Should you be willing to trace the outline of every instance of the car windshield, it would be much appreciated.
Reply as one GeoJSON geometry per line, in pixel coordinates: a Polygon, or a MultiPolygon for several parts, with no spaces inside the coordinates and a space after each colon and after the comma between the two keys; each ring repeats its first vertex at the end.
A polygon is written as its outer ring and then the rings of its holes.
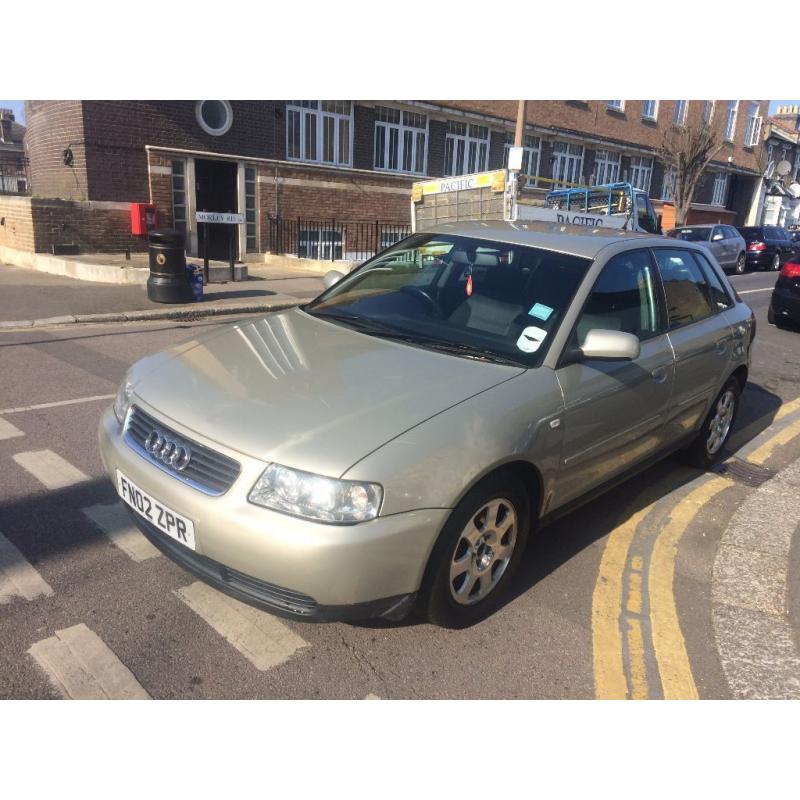
{"type": "Polygon", "coordinates": [[[709,241],[711,232],[711,228],[702,228],[696,227],[694,228],[679,228],[669,231],[667,235],[673,238],[676,238],[687,241],[709,241]]]}
{"type": "Polygon", "coordinates": [[[417,234],[405,239],[348,275],[303,309],[311,314],[374,335],[459,356],[528,367],[538,366],[559,323],[591,263],[589,259],[531,247],[452,235],[417,234]]]}
{"type": "Polygon", "coordinates": [[[755,241],[763,238],[763,229],[759,227],[743,227],[738,229],[743,238],[747,241],[755,241]]]}

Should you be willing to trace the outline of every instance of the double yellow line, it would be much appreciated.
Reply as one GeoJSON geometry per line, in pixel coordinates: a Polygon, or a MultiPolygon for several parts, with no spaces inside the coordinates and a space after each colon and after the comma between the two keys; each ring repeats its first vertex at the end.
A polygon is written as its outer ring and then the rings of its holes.
{"type": "MultiPolygon", "coordinates": [[[[611,532],[605,546],[593,595],[592,615],[593,663],[596,697],[606,699],[644,699],[659,694],[648,677],[648,652],[656,665],[664,699],[698,699],[698,694],[679,621],[673,589],[676,556],[681,538],[702,508],[732,483],[720,477],[703,477],[670,512],[668,519],[655,537],[647,559],[633,547],[637,535],[658,502],[658,497],[633,513],[611,532]]],[[[763,464],[777,447],[800,435],[800,419],[770,438],[747,457],[750,462],[763,464]]],[[[777,421],[800,408],[800,397],[781,407],[773,421],[777,421]]]]}

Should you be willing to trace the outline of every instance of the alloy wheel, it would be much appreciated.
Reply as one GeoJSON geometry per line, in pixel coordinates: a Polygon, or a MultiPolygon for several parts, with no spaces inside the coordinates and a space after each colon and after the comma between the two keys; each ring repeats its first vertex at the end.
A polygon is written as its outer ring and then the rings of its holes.
{"type": "Polygon", "coordinates": [[[746,262],[744,254],[740,254],[736,262],[735,269],[735,274],[743,274],[746,269],[746,262]]]}
{"type": "Polygon", "coordinates": [[[780,258],[778,254],[776,253],[773,258],[772,265],[772,271],[776,271],[780,269],[780,258]]]}
{"type": "Polygon", "coordinates": [[[460,605],[472,605],[484,599],[494,589],[509,565],[517,542],[517,514],[513,504],[507,499],[497,498],[486,503],[472,516],[459,537],[450,564],[450,589],[452,598],[460,605]]]}
{"type": "Polygon", "coordinates": [[[714,416],[711,420],[706,444],[706,448],[709,455],[715,455],[720,449],[726,440],[732,424],[736,400],[733,392],[729,388],[720,397],[717,402],[714,416]]]}

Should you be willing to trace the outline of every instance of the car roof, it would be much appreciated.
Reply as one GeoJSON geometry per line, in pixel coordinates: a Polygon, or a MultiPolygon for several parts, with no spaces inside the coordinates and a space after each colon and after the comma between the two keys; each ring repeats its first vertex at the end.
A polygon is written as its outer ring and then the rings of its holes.
{"type": "Polygon", "coordinates": [[[672,230],[683,230],[687,229],[710,228],[715,227],[718,225],[724,225],[727,223],[704,223],[702,224],[687,224],[673,228],[672,230]]]}
{"type": "Polygon", "coordinates": [[[516,244],[539,248],[587,258],[595,258],[604,247],[627,240],[639,246],[665,244],[664,238],[660,236],[616,229],[597,229],[584,226],[536,221],[509,222],[497,220],[478,220],[435,225],[419,224],[416,233],[448,234],[493,240],[507,244],[516,244]]]}

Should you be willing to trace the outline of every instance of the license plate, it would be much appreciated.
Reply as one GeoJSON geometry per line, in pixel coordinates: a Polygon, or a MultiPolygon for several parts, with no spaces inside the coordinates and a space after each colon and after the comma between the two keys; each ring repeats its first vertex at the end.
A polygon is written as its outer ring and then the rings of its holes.
{"type": "Polygon", "coordinates": [[[140,515],[165,534],[195,551],[195,539],[193,522],[158,501],[135,485],[130,479],[118,470],[116,472],[118,493],[122,500],[140,515]]]}

